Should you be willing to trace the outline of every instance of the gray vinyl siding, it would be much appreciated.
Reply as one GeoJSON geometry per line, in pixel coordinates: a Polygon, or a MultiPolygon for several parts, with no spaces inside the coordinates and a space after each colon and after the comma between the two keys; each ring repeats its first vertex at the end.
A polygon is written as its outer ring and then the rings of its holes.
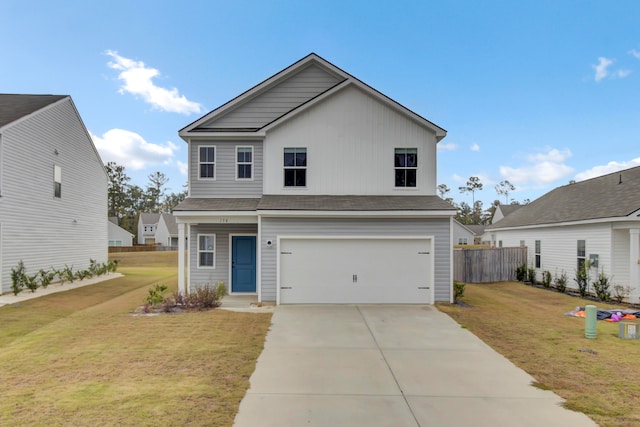
{"type": "Polygon", "coordinates": [[[340,81],[337,77],[325,71],[320,67],[313,65],[303,70],[252,99],[243,105],[236,107],[226,115],[204,124],[200,128],[260,128],[302,104],[335,85],[340,81]]]}
{"type": "Polygon", "coordinates": [[[303,236],[408,236],[425,235],[434,236],[434,301],[450,301],[451,280],[450,273],[450,219],[338,219],[334,218],[316,219],[294,218],[262,218],[260,249],[261,253],[261,273],[262,301],[276,301],[277,267],[277,250],[276,245],[267,248],[266,241],[271,240],[276,243],[278,236],[294,235],[303,236]]]}
{"type": "Polygon", "coordinates": [[[232,142],[222,141],[193,141],[189,144],[190,168],[190,197],[260,197],[262,193],[263,169],[263,143],[254,141],[248,142],[236,141],[232,142]],[[252,180],[236,180],[236,147],[253,147],[253,161],[252,180]],[[216,146],[215,162],[215,179],[199,179],[199,146],[216,146]]]}
{"type": "Polygon", "coordinates": [[[107,177],[101,161],[70,100],[67,98],[1,130],[2,134],[2,148],[0,214],[2,262],[1,270],[2,292],[9,292],[11,287],[10,272],[22,259],[29,274],[34,274],[38,269],[61,268],[68,264],[75,271],[88,268],[90,258],[102,263],[107,261],[108,232],[107,219],[107,177]],[[61,198],[55,198],[53,181],[54,165],[60,166],[62,171],[61,198]]]}
{"type": "Polygon", "coordinates": [[[191,226],[188,240],[190,257],[189,262],[189,270],[190,274],[189,283],[189,289],[193,289],[199,285],[206,284],[214,284],[220,281],[224,281],[228,288],[229,285],[229,263],[230,259],[229,234],[257,234],[257,224],[237,224],[229,225],[207,224],[202,224],[195,226],[191,226]],[[216,234],[215,249],[215,268],[198,268],[198,234],[216,234]]]}

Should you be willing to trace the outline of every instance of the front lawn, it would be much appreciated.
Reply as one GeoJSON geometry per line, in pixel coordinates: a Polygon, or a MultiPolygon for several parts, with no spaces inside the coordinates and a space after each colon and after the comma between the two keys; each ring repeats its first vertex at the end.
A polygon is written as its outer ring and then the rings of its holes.
{"type": "Polygon", "coordinates": [[[247,388],[270,323],[271,314],[238,313],[221,310],[154,316],[131,316],[130,312],[142,303],[151,285],[164,284],[175,290],[177,283],[176,252],[153,252],[149,253],[119,253],[112,256],[121,260],[119,270],[125,277],[46,296],[0,308],[0,425],[54,426],[59,425],[136,425],[224,426],[232,424],[240,402],[247,388]]]}
{"type": "Polygon", "coordinates": [[[598,321],[596,339],[584,339],[584,319],[563,315],[576,307],[593,304],[602,309],[617,308],[615,304],[597,303],[546,290],[511,282],[492,284],[467,284],[462,301],[472,307],[446,304],[437,304],[438,308],[449,315],[492,347],[535,378],[538,386],[550,389],[567,400],[566,407],[586,414],[603,427],[640,426],[640,341],[618,339],[618,324],[598,321]]]}

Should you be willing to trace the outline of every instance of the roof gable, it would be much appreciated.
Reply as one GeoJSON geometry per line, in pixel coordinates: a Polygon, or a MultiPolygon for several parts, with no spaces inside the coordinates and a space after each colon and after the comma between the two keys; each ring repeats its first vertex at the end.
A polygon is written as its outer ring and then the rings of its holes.
{"type": "Polygon", "coordinates": [[[14,94],[0,94],[0,128],[4,127],[47,106],[67,97],[67,95],[36,95],[14,94]]]}
{"type": "Polygon", "coordinates": [[[190,136],[206,133],[208,137],[217,132],[235,133],[245,136],[249,133],[263,132],[335,93],[351,85],[355,85],[406,116],[434,132],[438,141],[446,136],[446,131],[376,90],[317,55],[312,53],[299,61],[276,74],[179,131],[180,136],[186,139],[190,136]]]}
{"type": "Polygon", "coordinates": [[[640,166],[556,188],[548,193],[510,214],[495,224],[486,228],[492,229],[582,221],[615,218],[625,218],[634,215],[640,208],[640,166]]]}
{"type": "Polygon", "coordinates": [[[156,224],[160,221],[159,220],[161,214],[159,213],[140,213],[139,221],[143,224],[156,224]]]}

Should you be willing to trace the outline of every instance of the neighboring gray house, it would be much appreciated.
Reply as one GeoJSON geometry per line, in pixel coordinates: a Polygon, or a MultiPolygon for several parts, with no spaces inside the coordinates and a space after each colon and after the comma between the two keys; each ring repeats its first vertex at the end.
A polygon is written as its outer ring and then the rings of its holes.
{"type": "Polygon", "coordinates": [[[159,218],[155,236],[155,242],[160,245],[176,249],[178,245],[178,229],[175,218],[172,214],[166,213],[162,213],[159,218]]]}
{"type": "Polygon", "coordinates": [[[101,160],[71,98],[64,95],[28,95],[0,94],[0,288],[4,293],[11,290],[10,271],[22,260],[29,275],[41,269],[62,268],[67,265],[76,270],[88,268],[91,258],[101,263],[107,261],[107,175],[101,160]]]}
{"type": "Polygon", "coordinates": [[[179,244],[179,289],[184,290],[221,280],[230,285],[230,293],[256,293],[259,300],[280,303],[428,303],[452,300],[452,236],[454,208],[436,195],[436,143],[446,136],[446,131],[312,53],[182,129],[178,134],[188,143],[189,163],[188,198],[174,209],[180,242],[187,240],[186,257],[184,245],[179,244]]]}
{"type": "Polygon", "coordinates": [[[117,217],[110,217],[108,223],[108,246],[132,246],[135,235],[124,229],[118,226],[118,221],[117,217]]]}
{"type": "Polygon", "coordinates": [[[138,218],[137,237],[137,243],[142,245],[143,244],[156,244],[156,232],[160,218],[160,213],[140,213],[138,218]]]}
{"type": "Polygon", "coordinates": [[[517,204],[503,205],[501,204],[496,207],[494,214],[492,218],[492,224],[494,224],[510,214],[516,211],[524,205],[517,204]]]}
{"type": "Polygon", "coordinates": [[[613,283],[633,288],[630,300],[637,303],[640,296],[640,166],[595,178],[559,187],[486,228],[496,246],[528,246],[529,266],[536,269],[540,281],[542,271],[548,270],[552,275],[566,273],[569,278],[568,285],[574,286],[575,269],[587,259],[596,262],[591,271],[591,278],[595,280],[601,271],[612,277],[613,283]]]}
{"type": "Polygon", "coordinates": [[[462,224],[454,219],[453,222],[453,245],[474,245],[474,234],[472,230],[467,226],[462,224]]]}

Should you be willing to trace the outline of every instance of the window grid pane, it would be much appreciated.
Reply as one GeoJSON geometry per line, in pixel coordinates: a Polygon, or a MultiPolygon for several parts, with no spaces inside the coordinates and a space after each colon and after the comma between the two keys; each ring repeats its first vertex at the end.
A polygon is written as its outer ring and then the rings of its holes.
{"type": "Polygon", "coordinates": [[[215,147],[200,147],[199,150],[200,178],[215,178],[215,147]]]}
{"type": "Polygon", "coordinates": [[[215,268],[215,235],[198,235],[198,267],[210,267],[215,268]]]}
{"type": "Polygon", "coordinates": [[[306,148],[285,148],[284,151],[284,185],[286,187],[306,187],[306,175],[307,157],[306,148]]]}
{"type": "Polygon", "coordinates": [[[417,154],[417,148],[396,148],[394,152],[395,182],[395,187],[417,187],[417,167],[418,163],[417,154]]]}

